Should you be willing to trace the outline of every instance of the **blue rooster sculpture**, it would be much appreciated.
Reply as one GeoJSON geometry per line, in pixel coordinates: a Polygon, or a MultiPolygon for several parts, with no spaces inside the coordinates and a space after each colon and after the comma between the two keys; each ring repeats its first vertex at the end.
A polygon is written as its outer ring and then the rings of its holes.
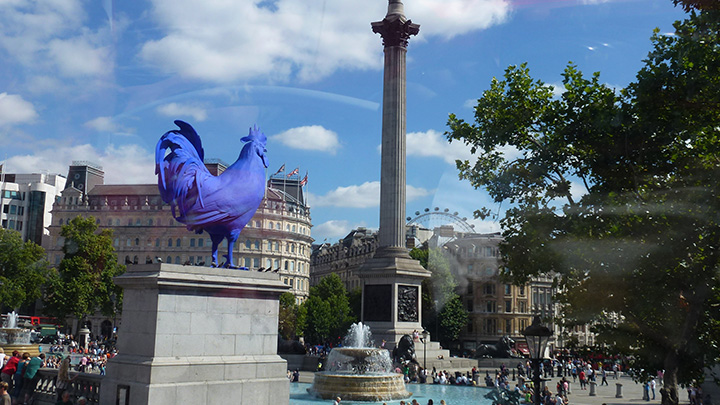
{"type": "Polygon", "coordinates": [[[204,231],[209,234],[212,242],[212,267],[218,267],[217,255],[218,247],[224,238],[228,240],[228,250],[225,267],[236,268],[233,264],[233,248],[242,230],[252,217],[261,203],[265,191],[266,145],[266,136],[256,127],[251,128],[248,136],[242,138],[244,145],[236,162],[218,176],[212,175],[204,165],[204,152],[200,138],[192,126],[185,122],[178,120],[173,122],[181,129],[166,132],[157,143],[155,159],[159,190],[163,201],[171,205],[173,218],[186,225],[187,229],[200,234],[204,231]]]}

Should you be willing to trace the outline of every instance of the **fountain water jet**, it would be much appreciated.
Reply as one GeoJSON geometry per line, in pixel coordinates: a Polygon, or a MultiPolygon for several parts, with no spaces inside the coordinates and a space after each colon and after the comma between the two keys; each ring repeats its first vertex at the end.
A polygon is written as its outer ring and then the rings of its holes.
{"type": "Polygon", "coordinates": [[[9,354],[16,350],[22,353],[27,352],[32,356],[39,354],[38,345],[31,345],[30,338],[31,330],[19,327],[18,323],[19,315],[14,311],[7,314],[5,320],[0,328],[0,346],[4,349],[5,353],[9,354]]]}
{"type": "Polygon", "coordinates": [[[332,349],[326,362],[326,371],[316,373],[312,387],[307,390],[310,393],[324,399],[330,399],[339,396],[345,400],[360,401],[380,401],[406,398],[411,395],[406,389],[402,374],[394,373],[391,359],[386,349],[373,347],[371,335],[369,326],[358,323],[352,325],[343,341],[343,347],[332,349]]]}

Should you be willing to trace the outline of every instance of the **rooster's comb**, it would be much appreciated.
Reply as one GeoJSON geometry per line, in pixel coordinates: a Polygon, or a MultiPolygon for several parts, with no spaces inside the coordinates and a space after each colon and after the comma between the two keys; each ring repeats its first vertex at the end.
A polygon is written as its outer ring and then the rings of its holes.
{"type": "Polygon", "coordinates": [[[240,139],[244,142],[250,142],[252,141],[261,143],[263,146],[266,145],[266,141],[267,139],[265,134],[255,125],[249,129],[249,135],[240,139]]]}

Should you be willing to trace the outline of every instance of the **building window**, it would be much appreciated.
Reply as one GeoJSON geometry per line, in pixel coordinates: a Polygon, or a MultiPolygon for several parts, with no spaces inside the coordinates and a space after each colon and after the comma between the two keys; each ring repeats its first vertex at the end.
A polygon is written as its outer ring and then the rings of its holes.
{"type": "Polygon", "coordinates": [[[256,250],[260,250],[260,244],[259,240],[255,240],[254,245],[254,246],[256,250]]]}
{"type": "Polygon", "coordinates": [[[170,247],[172,247],[172,240],[170,237],[167,242],[167,246],[170,247]]]}
{"type": "Polygon", "coordinates": [[[244,263],[244,267],[250,268],[251,264],[251,258],[245,258],[244,263]]]}
{"type": "Polygon", "coordinates": [[[176,247],[181,247],[181,239],[179,238],[177,239],[176,240],[176,247]]]}
{"type": "Polygon", "coordinates": [[[486,310],[485,312],[491,313],[495,313],[496,311],[496,302],[494,301],[486,301],[485,310],[486,310]]]}
{"type": "Polygon", "coordinates": [[[273,229],[273,225],[274,226],[272,221],[271,220],[268,224],[268,228],[270,229],[273,229]]]}
{"type": "Polygon", "coordinates": [[[128,238],[126,241],[126,246],[130,246],[132,245],[131,241],[132,240],[128,238]]]}
{"type": "Polygon", "coordinates": [[[483,285],[483,294],[486,295],[494,295],[495,293],[495,285],[491,283],[487,283],[483,285]]]}
{"type": "Polygon", "coordinates": [[[267,259],[266,262],[266,268],[268,269],[272,268],[272,259],[267,259]]]}
{"type": "Polygon", "coordinates": [[[17,206],[13,205],[11,205],[10,208],[10,214],[14,215],[17,214],[17,206]]]}
{"type": "Polygon", "coordinates": [[[509,335],[512,334],[512,320],[508,319],[506,320],[505,321],[505,333],[509,335]]]}
{"type": "Polygon", "coordinates": [[[255,221],[255,227],[260,228],[261,228],[261,222],[259,221],[255,221]]]}
{"type": "Polygon", "coordinates": [[[247,239],[249,240],[246,240],[245,245],[246,249],[249,250],[251,249],[252,245],[252,244],[251,240],[247,239]]]}
{"type": "Polygon", "coordinates": [[[172,257],[171,256],[167,256],[166,261],[166,263],[170,263],[171,265],[172,261],[172,257]]]}
{"type": "Polygon", "coordinates": [[[274,259],[274,267],[275,269],[279,269],[280,267],[280,263],[279,259],[274,259]]]}
{"type": "Polygon", "coordinates": [[[522,300],[520,301],[518,301],[519,311],[521,313],[526,313],[527,311],[527,305],[526,301],[522,300]]]}
{"type": "Polygon", "coordinates": [[[525,286],[519,286],[518,289],[518,293],[520,296],[524,296],[525,294],[525,286]]]}
{"type": "Polygon", "coordinates": [[[160,239],[158,238],[156,238],[155,245],[157,247],[161,246],[160,245],[160,239]]]}
{"type": "Polygon", "coordinates": [[[196,239],[192,238],[190,240],[190,247],[195,247],[195,240],[196,239]]]}
{"type": "Polygon", "coordinates": [[[511,285],[509,284],[505,284],[505,295],[511,295],[511,285]]]}
{"type": "Polygon", "coordinates": [[[112,219],[108,219],[107,224],[107,226],[112,226],[112,219]]]}
{"type": "Polygon", "coordinates": [[[276,230],[281,230],[281,223],[277,222],[279,223],[276,223],[276,230]]]}
{"type": "Polygon", "coordinates": [[[204,243],[204,239],[200,238],[202,239],[198,239],[198,247],[203,247],[204,243]]]}
{"type": "Polygon", "coordinates": [[[254,258],[253,261],[253,268],[259,268],[260,266],[260,259],[258,258],[254,258]]]}
{"type": "Polygon", "coordinates": [[[176,256],[175,259],[175,264],[181,264],[181,260],[180,256],[176,256]]]}
{"type": "Polygon", "coordinates": [[[136,238],[135,241],[135,246],[139,246],[139,238],[136,238]]]}
{"type": "Polygon", "coordinates": [[[506,300],[505,303],[505,312],[507,313],[511,313],[512,311],[512,304],[511,306],[512,301],[508,300],[506,300]]]}
{"type": "Polygon", "coordinates": [[[153,226],[153,219],[149,219],[148,222],[148,226],[153,226]]]}
{"type": "Polygon", "coordinates": [[[120,226],[120,219],[115,219],[115,226],[120,226]]]}
{"type": "Polygon", "coordinates": [[[133,221],[134,220],[130,219],[128,221],[128,226],[132,226],[133,225],[133,221]]]}

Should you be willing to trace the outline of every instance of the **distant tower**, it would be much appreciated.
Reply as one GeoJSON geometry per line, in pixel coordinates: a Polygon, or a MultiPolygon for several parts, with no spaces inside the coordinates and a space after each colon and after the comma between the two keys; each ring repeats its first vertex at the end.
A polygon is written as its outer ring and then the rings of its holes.
{"type": "Polygon", "coordinates": [[[73,187],[83,193],[87,193],[95,186],[104,183],[104,172],[102,167],[91,162],[85,161],[73,161],[69,169],[65,189],[73,187]]]}
{"type": "Polygon", "coordinates": [[[385,339],[391,344],[398,341],[402,335],[411,333],[415,330],[421,331],[421,281],[431,275],[416,260],[409,258],[405,240],[406,165],[406,56],[409,37],[419,32],[419,25],[413,23],[405,17],[403,3],[399,0],[389,0],[388,13],[382,21],[371,23],[372,30],[382,36],[384,48],[383,112],[382,129],[381,186],[379,244],[376,254],[361,267],[357,275],[363,279],[362,321],[370,326],[376,339],[385,339]]]}

